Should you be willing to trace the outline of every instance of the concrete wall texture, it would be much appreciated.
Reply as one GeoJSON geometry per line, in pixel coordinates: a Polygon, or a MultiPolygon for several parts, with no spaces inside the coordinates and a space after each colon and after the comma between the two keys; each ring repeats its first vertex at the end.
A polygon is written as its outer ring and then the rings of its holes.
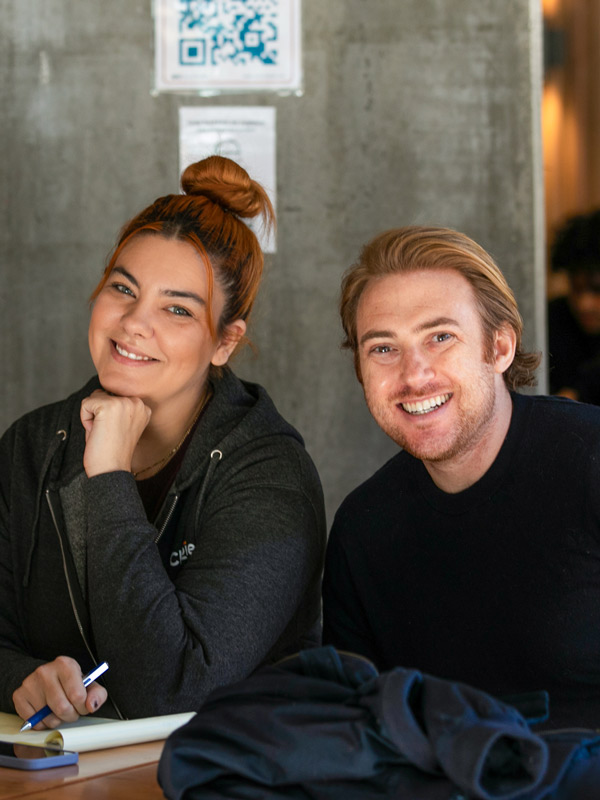
{"type": "Polygon", "coordinates": [[[544,348],[542,184],[539,109],[541,89],[541,11],[536,0],[303,0],[304,95],[283,97],[262,93],[207,98],[175,94],[153,95],[153,26],[151,0],[17,0],[0,0],[0,208],[0,263],[2,271],[0,302],[0,430],[29,409],[62,397],[79,387],[93,372],[87,349],[88,296],[98,279],[121,224],[157,196],[178,190],[178,108],[183,105],[274,105],[277,111],[278,252],[270,257],[251,332],[258,353],[239,357],[236,371],[265,385],[283,414],[300,429],[320,471],[326,493],[329,519],[344,495],[396,451],[369,417],[347,353],[341,352],[337,302],[341,274],[354,261],[362,244],[383,229],[411,223],[444,224],[465,231],[493,253],[515,289],[526,324],[526,345],[544,348]]]}

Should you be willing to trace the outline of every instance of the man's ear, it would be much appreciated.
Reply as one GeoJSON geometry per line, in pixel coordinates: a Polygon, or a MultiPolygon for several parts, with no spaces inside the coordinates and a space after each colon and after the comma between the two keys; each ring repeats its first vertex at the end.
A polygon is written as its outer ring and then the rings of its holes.
{"type": "Polygon", "coordinates": [[[494,333],[494,369],[499,374],[503,374],[511,365],[514,359],[516,350],[516,334],[513,328],[509,325],[505,325],[494,333]]]}
{"type": "Polygon", "coordinates": [[[222,335],[219,343],[211,359],[211,363],[215,366],[224,366],[227,362],[238,344],[245,334],[247,325],[244,320],[238,319],[228,325],[222,335]]]}

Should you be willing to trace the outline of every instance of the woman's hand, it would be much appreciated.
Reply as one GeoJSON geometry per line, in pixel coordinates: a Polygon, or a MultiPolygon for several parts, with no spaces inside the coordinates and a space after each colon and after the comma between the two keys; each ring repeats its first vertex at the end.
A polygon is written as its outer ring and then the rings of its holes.
{"type": "Polygon", "coordinates": [[[92,477],[99,474],[119,470],[131,471],[132,457],[138,442],[150,419],[151,411],[140,398],[115,396],[109,394],[102,390],[96,390],[87,398],[82,401],[80,417],[86,433],[86,444],[83,462],[87,476],[92,477]]]}
{"type": "Polygon", "coordinates": [[[54,712],[36,725],[35,729],[55,728],[62,722],[75,722],[79,717],[96,711],[107,699],[106,689],[94,681],[86,688],[83,684],[83,677],[79,664],[71,657],[61,656],[39,667],[25,679],[21,685],[13,694],[13,700],[16,712],[24,721],[47,704],[54,712]]]}

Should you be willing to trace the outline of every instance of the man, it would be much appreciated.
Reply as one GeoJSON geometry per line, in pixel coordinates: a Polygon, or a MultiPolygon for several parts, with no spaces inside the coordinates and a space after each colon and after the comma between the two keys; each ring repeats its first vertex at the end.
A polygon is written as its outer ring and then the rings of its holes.
{"type": "Polygon", "coordinates": [[[329,541],[324,580],[324,640],[342,649],[365,655],[383,671],[399,665],[470,684],[499,696],[544,688],[550,692],[552,725],[600,725],[600,408],[557,398],[517,395],[516,388],[532,384],[540,356],[521,349],[522,322],[511,290],[491,257],[470,238],[448,229],[412,227],[384,232],[365,247],[357,264],[344,277],[340,310],[348,347],[353,350],[356,370],[369,408],[377,423],[403,449],[345,500],[336,516],[329,541]]]}
{"type": "Polygon", "coordinates": [[[600,210],[570,218],[558,231],[552,247],[551,262],[553,270],[566,272],[568,279],[568,294],[550,301],[548,309],[550,385],[551,392],[600,405],[600,210]]]}

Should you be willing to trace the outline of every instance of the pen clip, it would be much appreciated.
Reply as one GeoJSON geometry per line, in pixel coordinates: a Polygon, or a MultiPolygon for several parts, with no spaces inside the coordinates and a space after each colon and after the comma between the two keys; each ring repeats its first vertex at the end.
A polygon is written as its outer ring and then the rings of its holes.
{"type": "Polygon", "coordinates": [[[109,666],[107,662],[103,662],[96,667],[83,678],[84,687],[86,687],[108,670],[109,666]]]}

